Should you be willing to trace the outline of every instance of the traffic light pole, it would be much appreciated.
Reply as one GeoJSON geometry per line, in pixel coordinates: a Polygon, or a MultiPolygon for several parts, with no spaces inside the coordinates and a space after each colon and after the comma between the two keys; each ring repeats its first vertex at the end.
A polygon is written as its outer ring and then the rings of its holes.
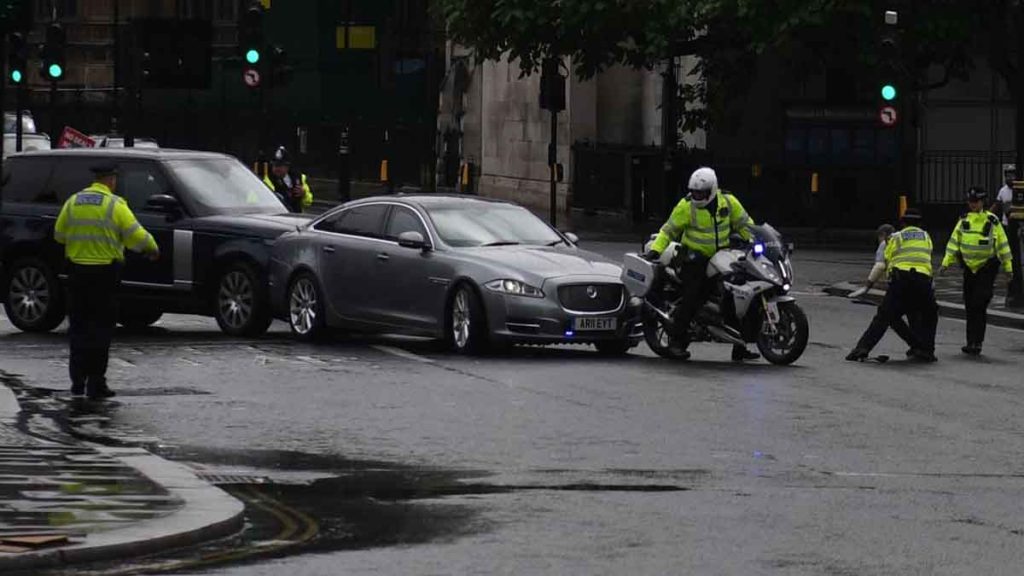
{"type": "Polygon", "coordinates": [[[57,82],[52,80],[51,79],[49,94],[49,117],[51,138],[59,141],[60,135],[58,132],[58,125],[56,113],[57,107],[56,103],[57,93],[57,82]]]}
{"type": "Polygon", "coordinates": [[[23,95],[24,91],[22,85],[20,84],[15,86],[16,123],[15,132],[16,136],[15,141],[15,151],[20,153],[23,149],[23,102],[23,95]]]}

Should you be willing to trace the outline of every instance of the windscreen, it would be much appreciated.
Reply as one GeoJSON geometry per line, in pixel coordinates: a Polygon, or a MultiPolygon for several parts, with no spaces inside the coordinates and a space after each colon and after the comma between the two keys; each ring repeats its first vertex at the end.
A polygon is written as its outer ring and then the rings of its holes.
{"type": "Polygon", "coordinates": [[[286,213],[287,209],[272,191],[257,178],[249,169],[233,158],[204,158],[200,159],[176,160],[166,162],[171,174],[181,188],[186,190],[190,203],[198,215],[237,214],[273,214],[286,213]]]}
{"type": "Polygon", "coordinates": [[[444,242],[453,247],[469,247],[511,245],[530,245],[534,246],[555,245],[563,242],[561,236],[545,223],[525,208],[511,205],[482,202],[468,202],[461,204],[452,204],[427,208],[428,213],[439,235],[444,242]]]}

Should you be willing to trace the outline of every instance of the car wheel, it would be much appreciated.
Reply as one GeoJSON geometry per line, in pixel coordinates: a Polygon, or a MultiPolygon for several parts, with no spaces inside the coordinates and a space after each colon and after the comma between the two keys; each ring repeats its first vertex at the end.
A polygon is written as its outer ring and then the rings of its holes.
{"type": "Polygon", "coordinates": [[[487,347],[487,334],[485,313],[479,296],[469,285],[463,284],[456,288],[449,308],[448,331],[448,339],[451,347],[456,353],[469,354],[483,352],[487,347]]]}
{"type": "Polygon", "coordinates": [[[161,310],[148,308],[128,307],[122,307],[118,312],[118,323],[128,329],[142,329],[151,326],[160,320],[163,314],[161,310]]]}
{"type": "Polygon", "coordinates": [[[610,340],[606,341],[600,341],[595,343],[595,346],[599,354],[606,357],[619,357],[627,355],[634,346],[627,340],[610,340]]]}
{"type": "Polygon", "coordinates": [[[12,324],[22,331],[29,332],[49,332],[61,324],[66,314],[64,295],[59,280],[51,267],[38,258],[27,258],[15,262],[11,267],[8,277],[5,307],[6,313],[12,324]]]}
{"type": "Polygon", "coordinates": [[[316,340],[323,335],[325,328],[324,305],[318,284],[314,276],[308,273],[303,273],[294,279],[289,289],[288,296],[288,320],[293,334],[301,340],[308,341],[316,340]]]}
{"type": "Polygon", "coordinates": [[[215,317],[222,331],[233,336],[259,336],[266,332],[272,320],[269,308],[269,302],[265,282],[254,266],[244,262],[238,262],[227,267],[220,277],[215,298],[215,317]]]}

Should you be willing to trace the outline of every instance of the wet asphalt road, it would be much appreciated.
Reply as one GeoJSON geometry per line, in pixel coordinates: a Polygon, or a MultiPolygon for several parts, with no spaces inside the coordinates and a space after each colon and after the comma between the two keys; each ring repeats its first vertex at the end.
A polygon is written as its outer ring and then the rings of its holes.
{"type": "MultiPolygon", "coordinates": [[[[1024,333],[1001,328],[990,331],[986,357],[975,361],[959,356],[964,323],[944,318],[940,324],[938,365],[904,363],[902,344],[889,335],[877,349],[896,359],[886,366],[844,363],[842,358],[867,324],[874,309],[821,294],[823,284],[864,277],[872,254],[807,252],[797,254],[797,295],[811,319],[812,343],[794,368],[730,364],[728,346],[694,346],[695,361],[684,365],[657,359],[645,348],[621,360],[602,359],[586,348],[519,349],[496,357],[468,358],[449,355],[433,343],[403,339],[342,338],[327,345],[298,345],[277,323],[269,336],[256,342],[223,338],[210,320],[170,316],[149,333],[120,336],[111,369],[114,385],[125,393],[104,412],[111,418],[107,434],[149,443],[170,457],[192,462],[210,474],[267,477],[278,497],[318,520],[322,536],[299,554],[204,570],[216,575],[425,574],[473,573],[658,574],[1019,574],[1024,561],[1024,470],[1020,416],[1024,403],[1024,333]]],[[[66,368],[62,337],[19,335],[0,320],[0,369],[37,388],[63,388],[66,368]]],[[[633,246],[602,244],[591,247],[614,256],[633,246]]]]}

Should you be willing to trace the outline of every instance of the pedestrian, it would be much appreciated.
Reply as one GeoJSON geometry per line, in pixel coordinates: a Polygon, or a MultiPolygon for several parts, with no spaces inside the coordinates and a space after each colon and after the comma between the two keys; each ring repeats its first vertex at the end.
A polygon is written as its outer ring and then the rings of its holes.
{"type": "Polygon", "coordinates": [[[102,163],[91,168],[96,180],[87,188],[71,196],[63,206],[55,226],[54,239],[64,245],[66,258],[69,262],[69,340],[70,354],[69,369],[72,396],[100,400],[116,395],[107,385],[106,375],[110,346],[116,320],[116,300],[125,248],[147,254],[153,262],[159,259],[159,249],[152,235],[139,224],[125,200],[113,194],[117,187],[117,166],[112,163],[102,163]]]}
{"type": "Polygon", "coordinates": [[[871,323],[854,348],[845,358],[849,361],[862,361],[867,359],[888,328],[906,316],[910,322],[912,342],[908,357],[929,362],[937,361],[934,352],[938,310],[932,282],[932,241],[927,232],[920,227],[922,220],[920,212],[915,209],[908,209],[901,220],[901,230],[890,238],[885,251],[885,259],[889,275],[889,288],[871,323]]]}
{"type": "Polygon", "coordinates": [[[885,258],[885,251],[888,240],[895,232],[895,228],[890,224],[883,224],[878,229],[876,235],[878,244],[876,251],[874,264],[868,276],[866,285],[865,286],[850,293],[848,298],[858,298],[868,293],[876,283],[882,280],[885,276],[886,269],[885,258]]]}
{"type": "Polygon", "coordinates": [[[264,182],[286,206],[290,212],[300,213],[313,204],[313,196],[305,174],[292,169],[290,155],[284,146],[279,146],[275,152],[271,165],[271,171],[264,176],[264,182]]]}
{"type": "Polygon", "coordinates": [[[1006,302],[1006,307],[1018,307],[1024,305],[1024,301],[1020,296],[1023,279],[1022,274],[1022,260],[1021,245],[1024,241],[1024,233],[1020,224],[1020,220],[1010,218],[1014,198],[1013,184],[1016,178],[1015,165],[1005,165],[1004,170],[1004,184],[999,190],[995,203],[992,207],[992,212],[1001,217],[1003,226],[1009,240],[1013,269],[1006,302]]]}
{"type": "Polygon", "coordinates": [[[975,356],[981,354],[987,323],[987,309],[993,297],[995,280],[1000,270],[1012,276],[1012,259],[1010,245],[1005,231],[998,217],[984,208],[987,194],[983,188],[973,187],[967,193],[969,212],[960,219],[950,237],[940,271],[940,274],[957,262],[963,267],[963,298],[966,311],[966,344],[961,350],[966,354],[975,356]]]}

